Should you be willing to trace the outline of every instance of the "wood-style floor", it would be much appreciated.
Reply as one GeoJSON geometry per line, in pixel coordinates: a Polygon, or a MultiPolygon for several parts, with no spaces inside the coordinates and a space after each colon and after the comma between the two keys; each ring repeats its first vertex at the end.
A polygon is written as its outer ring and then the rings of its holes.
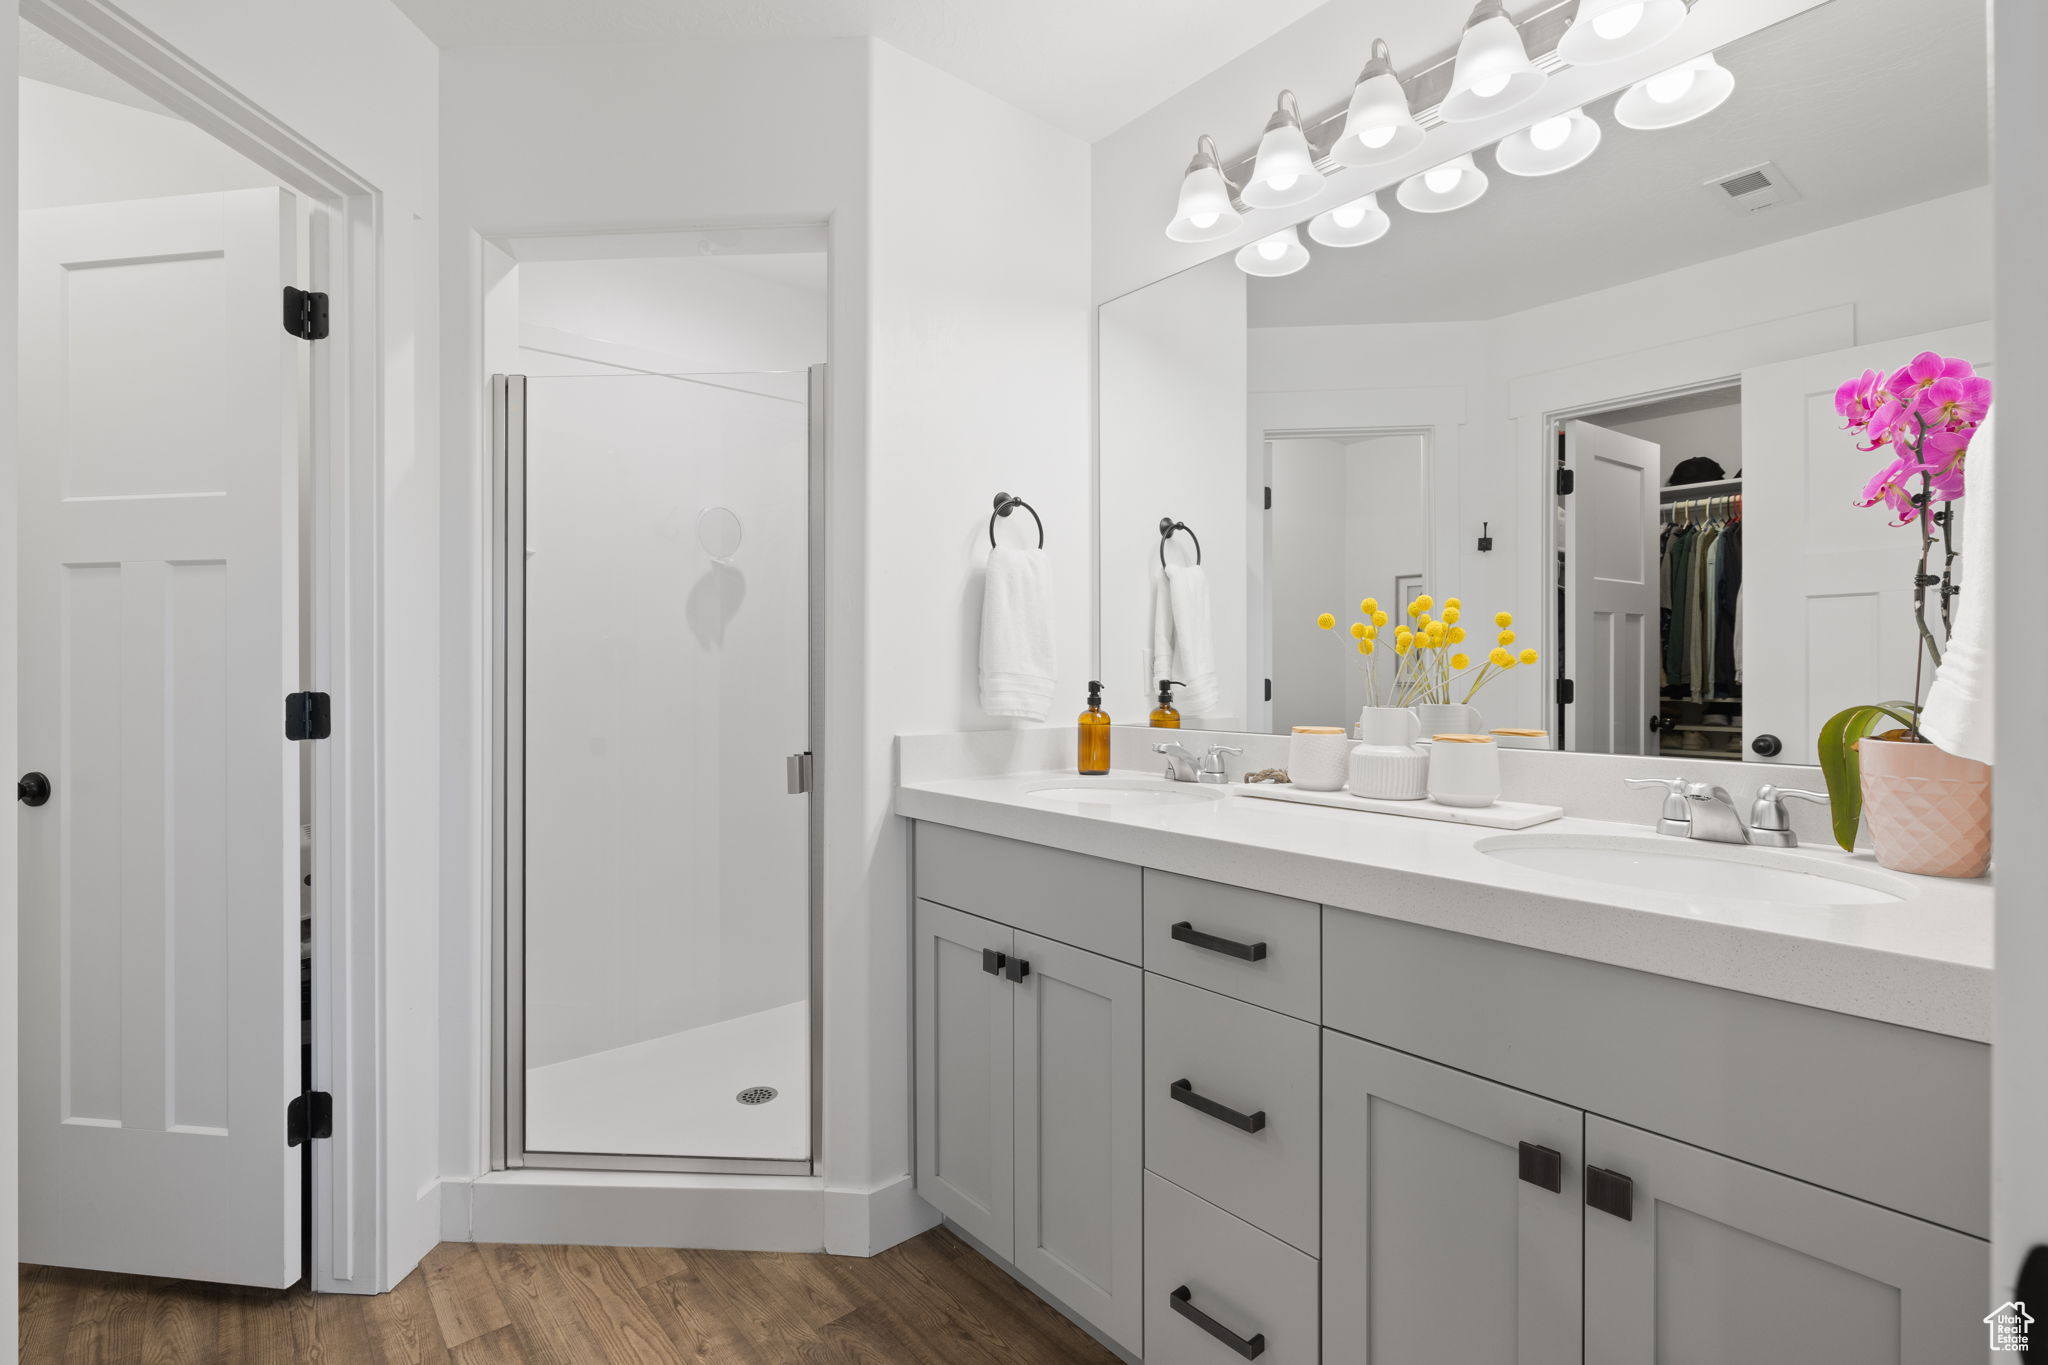
{"type": "Polygon", "coordinates": [[[32,1266],[21,1267],[21,1360],[31,1363],[137,1365],[416,1365],[467,1362],[617,1365],[692,1362],[711,1365],[1113,1365],[1115,1357],[943,1228],[872,1258],[634,1248],[443,1243],[391,1294],[373,1297],[258,1290],[32,1266]]]}

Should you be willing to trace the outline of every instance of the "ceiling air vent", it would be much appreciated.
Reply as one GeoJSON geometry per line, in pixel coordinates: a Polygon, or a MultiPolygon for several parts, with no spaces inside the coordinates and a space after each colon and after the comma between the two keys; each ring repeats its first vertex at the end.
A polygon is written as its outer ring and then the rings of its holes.
{"type": "Polygon", "coordinates": [[[1705,182],[1728,206],[1741,213],[1750,213],[1796,201],[1802,197],[1774,163],[1766,162],[1705,182]]]}

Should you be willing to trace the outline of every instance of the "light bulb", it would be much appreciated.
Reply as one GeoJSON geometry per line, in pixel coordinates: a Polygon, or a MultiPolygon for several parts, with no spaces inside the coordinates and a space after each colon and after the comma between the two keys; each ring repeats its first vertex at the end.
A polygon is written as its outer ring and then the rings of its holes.
{"type": "Polygon", "coordinates": [[[1365,218],[1366,206],[1363,200],[1357,200],[1343,205],[1331,211],[1332,220],[1339,226],[1348,228],[1357,226],[1365,218]]]}
{"type": "Polygon", "coordinates": [[[1268,176],[1263,183],[1275,191],[1283,193],[1291,189],[1300,177],[1292,172],[1268,176]]]}
{"type": "Polygon", "coordinates": [[[1487,74],[1477,77],[1471,82],[1470,89],[1473,94],[1481,98],[1491,98],[1501,93],[1509,84],[1509,72],[1487,74]]]}
{"type": "Polygon", "coordinates": [[[1215,225],[1220,220],[1220,214],[1215,212],[1198,212],[1190,214],[1188,220],[1191,225],[1199,230],[1205,230],[1215,225]]]}
{"type": "Polygon", "coordinates": [[[1269,239],[1260,241],[1257,245],[1257,251],[1260,257],[1269,261],[1276,261],[1286,254],[1287,244],[1281,241],[1269,239]]]}
{"type": "Polygon", "coordinates": [[[1648,79],[1644,84],[1645,93],[1653,101],[1660,104],[1672,103],[1684,97],[1691,89],[1696,77],[1696,69],[1689,65],[1663,72],[1648,79]]]}
{"type": "Polygon", "coordinates": [[[1562,146],[1570,137],[1572,130],[1572,122],[1569,116],[1558,116],[1541,121],[1529,129],[1529,139],[1538,150],[1552,151],[1562,146]]]}
{"type": "Polygon", "coordinates": [[[1430,169],[1424,173],[1423,179],[1426,187],[1432,192],[1438,194],[1447,194],[1456,187],[1463,174],[1462,169],[1455,164],[1444,164],[1430,169]]]}
{"type": "Polygon", "coordinates": [[[1365,146],[1376,150],[1386,147],[1395,137],[1396,129],[1392,124],[1364,128],[1355,134],[1357,140],[1365,146]]]}
{"type": "Polygon", "coordinates": [[[1645,6],[1641,3],[1632,3],[1617,7],[1595,17],[1592,22],[1593,29],[1601,38],[1611,41],[1620,39],[1635,29],[1642,19],[1645,6]]]}

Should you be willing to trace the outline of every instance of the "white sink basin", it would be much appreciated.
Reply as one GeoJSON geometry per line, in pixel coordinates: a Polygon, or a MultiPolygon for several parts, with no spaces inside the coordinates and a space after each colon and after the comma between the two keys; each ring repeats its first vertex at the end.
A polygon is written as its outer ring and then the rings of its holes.
{"type": "Polygon", "coordinates": [[[1229,795],[1226,787],[1172,782],[1164,778],[1148,779],[1125,779],[1101,778],[1062,782],[1032,789],[1028,794],[1033,799],[1095,806],[1136,807],[1185,804],[1220,800],[1229,795]]]}
{"type": "Polygon", "coordinates": [[[1528,834],[1488,837],[1473,845],[1480,852],[1511,864],[1581,880],[1703,899],[1813,907],[1891,904],[1907,899],[1908,887],[1881,871],[1819,860],[1788,851],[1652,836],[1554,835],[1528,834]]]}

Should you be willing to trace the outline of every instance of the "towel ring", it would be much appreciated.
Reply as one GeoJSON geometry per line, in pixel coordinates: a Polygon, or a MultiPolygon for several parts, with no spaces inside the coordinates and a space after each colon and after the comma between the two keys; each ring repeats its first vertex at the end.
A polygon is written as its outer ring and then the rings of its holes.
{"type": "Polygon", "coordinates": [[[1042,520],[1031,505],[1022,499],[1000,491],[994,498],[994,508],[989,523],[989,537],[992,549],[996,547],[995,526],[997,517],[1008,518],[1016,508],[1020,507],[1031,513],[1038,530],[1038,548],[1044,548],[1044,532],[1042,520]]]}
{"type": "Polygon", "coordinates": [[[1165,553],[1166,543],[1176,531],[1183,531],[1188,534],[1194,546],[1195,558],[1194,563],[1199,566],[1202,562],[1202,553],[1198,536],[1183,522],[1178,522],[1169,517],[1163,517],[1159,524],[1160,537],[1159,556],[1162,569],[1166,568],[1165,553]]]}

